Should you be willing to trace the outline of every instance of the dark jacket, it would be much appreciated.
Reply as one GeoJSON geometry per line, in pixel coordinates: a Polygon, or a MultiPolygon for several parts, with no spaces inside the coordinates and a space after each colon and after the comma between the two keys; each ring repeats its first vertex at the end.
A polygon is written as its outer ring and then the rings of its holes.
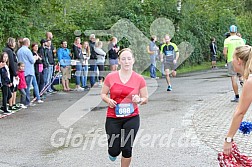
{"type": "Polygon", "coordinates": [[[209,45],[211,55],[217,55],[217,47],[215,43],[213,42],[212,41],[209,45]]]}
{"type": "Polygon", "coordinates": [[[97,59],[97,56],[95,50],[94,52],[95,42],[89,41],[90,51],[91,55],[90,56],[91,61],[93,59],[97,59]]]}
{"type": "Polygon", "coordinates": [[[112,48],[117,48],[118,46],[117,45],[113,46],[113,44],[109,44],[109,53],[108,51],[109,55],[109,59],[117,59],[118,57],[118,53],[112,48]]]}
{"type": "Polygon", "coordinates": [[[13,49],[8,46],[6,46],[3,50],[3,52],[7,52],[8,55],[9,65],[10,76],[12,77],[15,76],[16,78],[17,74],[18,60],[16,55],[13,49]]]}
{"type": "Polygon", "coordinates": [[[73,54],[73,58],[76,60],[83,60],[83,58],[82,49],[77,46],[74,44],[73,45],[72,50],[73,54]]]}
{"type": "Polygon", "coordinates": [[[11,83],[10,78],[9,78],[7,69],[5,67],[1,67],[3,68],[0,68],[0,72],[2,85],[5,85],[6,86],[11,83]]]}
{"type": "Polygon", "coordinates": [[[49,62],[47,57],[46,57],[48,50],[49,49],[42,47],[44,46],[40,46],[38,50],[38,54],[42,57],[43,68],[48,68],[49,66],[49,62]]]}
{"type": "Polygon", "coordinates": [[[47,54],[49,63],[50,65],[54,65],[54,59],[53,52],[52,48],[47,48],[48,50],[47,54]]]}

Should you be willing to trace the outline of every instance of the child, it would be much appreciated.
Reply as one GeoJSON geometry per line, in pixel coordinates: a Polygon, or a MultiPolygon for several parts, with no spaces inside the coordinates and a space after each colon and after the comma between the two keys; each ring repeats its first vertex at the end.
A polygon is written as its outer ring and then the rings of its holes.
{"type": "Polygon", "coordinates": [[[23,108],[28,108],[25,106],[26,98],[26,94],[25,89],[27,88],[24,72],[25,64],[23,62],[19,62],[18,65],[18,70],[17,74],[18,72],[19,82],[18,89],[21,95],[20,100],[21,105],[19,105],[23,108]]]}
{"type": "Polygon", "coordinates": [[[3,110],[4,114],[10,114],[12,113],[8,110],[7,109],[7,102],[11,97],[12,96],[11,93],[10,88],[12,84],[10,80],[10,74],[8,64],[9,66],[8,58],[8,54],[6,52],[2,52],[0,56],[0,61],[1,63],[5,63],[5,66],[1,68],[0,67],[0,71],[2,86],[1,88],[2,92],[2,105],[1,110],[3,110]]]}

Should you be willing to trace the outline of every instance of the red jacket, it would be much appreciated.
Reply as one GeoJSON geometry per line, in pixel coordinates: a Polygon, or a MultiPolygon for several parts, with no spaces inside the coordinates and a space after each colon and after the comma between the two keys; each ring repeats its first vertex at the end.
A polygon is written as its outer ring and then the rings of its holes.
{"type": "Polygon", "coordinates": [[[18,76],[20,80],[19,81],[18,89],[20,90],[21,89],[26,89],[27,87],[26,81],[25,78],[24,71],[18,71],[18,76]]]}

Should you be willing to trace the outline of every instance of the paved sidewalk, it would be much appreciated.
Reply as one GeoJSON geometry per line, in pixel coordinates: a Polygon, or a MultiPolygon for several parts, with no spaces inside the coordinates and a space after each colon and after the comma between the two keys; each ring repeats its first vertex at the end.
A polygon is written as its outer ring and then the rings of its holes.
{"type": "MultiPolygon", "coordinates": [[[[222,152],[223,140],[226,136],[227,132],[232,120],[232,116],[238,103],[231,103],[229,98],[233,96],[233,92],[229,92],[222,95],[218,95],[210,99],[208,104],[203,103],[196,106],[194,106],[194,112],[192,120],[192,124],[195,131],[200,140],[206,143],[210,147],[217,151],[222,152]]],[[[234,138],[235,141],[238,145],[239,150],[243,153],[249,156],[252,156],[251,143],[252,139],[252,135],[245,135],[240,132],[238,132],[234,138]]],[[[248,121],[252,122],[251,106],[249,110],[242,121],[248,121]]]]}

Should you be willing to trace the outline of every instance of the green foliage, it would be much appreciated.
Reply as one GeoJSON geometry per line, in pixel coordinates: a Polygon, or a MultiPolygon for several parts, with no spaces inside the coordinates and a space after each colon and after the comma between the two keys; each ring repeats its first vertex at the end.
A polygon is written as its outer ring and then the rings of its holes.
{"type": "MultiPolygon", "coordinates": [[[[51,31],[54,35],[54,45],[58,48],[60,40],[66,39],[70,45],[75,39],[74,30],[81,30],[82,34],[81,36],[84,41],[89,39],[82,33],[86,30],[106,30],[111,28],[119,19],[124,18],[129,19],[145,36],[150,37],[150,26],[155,19],[162,18],[166,18],[172,21],[177,29],[179,25],[179,31],[175,33],[172,41],[177,44],[186,41],[193,45],[195,49],[193,53],[183,65],[189,65],[200,64],[205,61],[209,61],[209,43],[211,37],[215,37],[217,42],[219,58],[222,59],[223,42],[225,38],[224,33],[228,31],[228,27],[233,24],[237,25],[238,29],[250,45],[252,38],[252,15],[251,11],[252,5],[251,0],[228,0],[224,1],[214,0],[182,0],[182,6],[181,13],[177,14],[177,0],[144,0],[143,4],[140,0],[87,0],[83,1],[71,0],[17,0],[2,0],[0,3],[0,46],[3,47],[8,37],[29,37],[33,41],[39,42],[41,38],[45,38],[45,31],[51,31]]],[[[131,43],[125,38],[119,42],[121,48],[128,47],[131,43]]],[[[105,40],[109,40],[110,36],[105,37],[99,37],[105,40]]]]}

